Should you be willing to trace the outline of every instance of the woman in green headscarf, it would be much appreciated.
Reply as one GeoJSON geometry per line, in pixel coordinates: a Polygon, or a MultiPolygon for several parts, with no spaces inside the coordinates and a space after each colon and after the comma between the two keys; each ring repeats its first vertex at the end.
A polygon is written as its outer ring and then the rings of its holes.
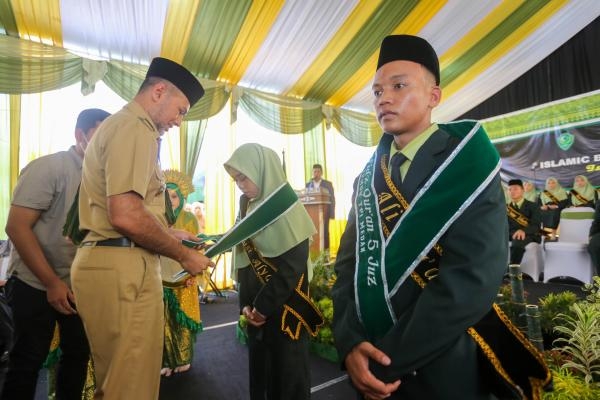
{"type": "Polygon", "coordinates": [[[540,195],[540,205],[542,216],[543,227],[550,230],[552,235],[554,235],[560,221],[560,213],[568,204],[568,200],[567,193],[555,177],[547,177],[544,190],[540,195]]]}
{"type": "Polygon", "coordinates": [[[539,193],[537,191],[535,187],[535,184],[531,181],[524,181],[523,184],[524,191],[523,196],[526,200],[530,201],[537,205],[538,202],[538,197],[539,193]]]}
{"type": "MultiPolygon", "coordinates": [[[[313,223],[302,204],[296,199],[282,215],[269,215],[276,221],[233,248],[234,264],[239,284],[239,299],[241,312],[246,318],[248,335],[250,399],[308,399],[310,395],[310,377],[308,351],[309,337],[302,324],[294,324],[291,330],[287,324],[290,316],[296,315],[303,317],[303,310],[289,306],[291,299],[308,299],[309,240],[316,231],[313,223]]],[[[244,144],[238,148],[224,166],[241,191],[239,218],[243,219],[277,194],[278,189],[287,184],[284,172],[279,158],[274,151],[258,144],[244,144]]]]}
{"type": "MultiPolygon", "coordinates": [[[[171,278],[173,274],[181,270],[181,266],[174,260],[161,256],[161,270],[163,278],[163,290],[165,321],[162,375],[170,376],[172,372],[184,372],[190,368],[196,336],[203,329],[200,317],[199,294],[198,285],[195,278],[189,278],[183,281],[173,282],[171,278]]],[[[185,230],[196,235],[199,229],[197,220],[192,213],[183,209],[186,197],[194,190],[191,179],[187,175],[175,170],[164,170],[164,174],[168,192],[171,209],[167,211],[167,218],[172,228],[185,230]]]]}
{"type": "Polygon", "coordinates": [[[589,207],[594,208],[597,197],[597,193],[595,189],[589,182],[586,176],[582,175],[577,175],[574,179],[573,187],[571,191],[570,190],[569,201],[570,205],[574,207],[589,207]]]}

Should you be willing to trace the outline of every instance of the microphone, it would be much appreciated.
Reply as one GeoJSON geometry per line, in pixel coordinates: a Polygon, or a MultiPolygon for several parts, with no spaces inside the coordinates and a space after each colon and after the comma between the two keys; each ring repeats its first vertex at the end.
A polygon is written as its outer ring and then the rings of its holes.
{"type": "Polygon", "coordinates": [[[531,170],[535,170],[538,166],[538,162],[536,161],[537,162],[533,162],[530,168],[531,170]]]}

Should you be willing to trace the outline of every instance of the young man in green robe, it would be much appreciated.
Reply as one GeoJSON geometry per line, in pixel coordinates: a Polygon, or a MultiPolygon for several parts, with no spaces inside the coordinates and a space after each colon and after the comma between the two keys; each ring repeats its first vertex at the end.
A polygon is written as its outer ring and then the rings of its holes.
{"type": "Polygon", "coordinates": [[[486,315],[491,308],[507,267],[508,237],[505,200],[498,173],[501,160],[477,121],[437,124],[431,122],[431,112],[441,101],[439,62],[433,47],[422,38],[406,35],[396,35],[385,38],[382,44],[373,85],[374,106],[377,119],[384,132],[374,155],[356,181],[352,207],[335,265],[337,280],[332,291],[334,306],[334,334],[338,352],[355,388],[365,399],[494,399],[490,389],[484,382],[476,341],[468,330],[486,315]]]}

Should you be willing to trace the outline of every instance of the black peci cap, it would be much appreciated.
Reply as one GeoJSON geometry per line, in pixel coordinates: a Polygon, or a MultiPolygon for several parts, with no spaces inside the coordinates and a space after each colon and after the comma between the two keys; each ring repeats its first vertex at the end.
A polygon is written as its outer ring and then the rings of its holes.
{"type": "Polygon", "coordinates": [[[438,86],[440,82],[440,74],[439,61],[436,53],[432,46],[424,39],[420,37],[411,35],[391,35],[384,38],[380,47],[380,51],[377,66],[377,70],[383,65],[392,61],[403,60],[411,61],[424,65],[435,77],[438,86]]]}
{"type": "Polygon", "coordinates": [[[508,181],[508,186],[517,185],[523,187],[523,183],[521,179],[512,179],[508,181]]]}
{"type": "Polygon", "coordinates": [[[183,66],[171,60],[161,57],[157,57],[152,60],[147,72],[146,78],[155,77],[162,78],[174,84],[187,97],[191,108],[204,94],[204,90],[197,78],[183,66]]]}
{"type": "Polygon", "coordinates": [[[101,109],[94,108],[92,109],[86,109],[80,112],[77,118],[76,129],[81,129],[85,133],[96,126],[97,122],[102,121],[107,118],[111,114],[106,111],[101,109]]]}

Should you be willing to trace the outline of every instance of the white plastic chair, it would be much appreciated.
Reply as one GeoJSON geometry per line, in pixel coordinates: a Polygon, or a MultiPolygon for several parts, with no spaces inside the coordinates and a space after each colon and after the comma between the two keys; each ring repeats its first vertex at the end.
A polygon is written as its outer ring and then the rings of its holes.
{"type": "Polygon", "coordinates": [[[589,239],[589,230],[593,220],[594,210],[588,207],[566,208],[561,213],[558,242],[546,242],[544,245],[545,260],[544,265],[544,282],[548,282],[551,278],[564,277],[574,278],[584,283],[589,283],[591,282],[594,271],[590,256],[587,250],[589,239]]]}
{"type": "Polygon", "coordinates": [[[540,278],[541,273],[544,272],[544,261],[542,249],[542,245],[540,243],[532,242],[526,245],[522,260],[520,265],[522,273],[526,274],[531,277],[533,281],[538,282],[540,278]]]}

